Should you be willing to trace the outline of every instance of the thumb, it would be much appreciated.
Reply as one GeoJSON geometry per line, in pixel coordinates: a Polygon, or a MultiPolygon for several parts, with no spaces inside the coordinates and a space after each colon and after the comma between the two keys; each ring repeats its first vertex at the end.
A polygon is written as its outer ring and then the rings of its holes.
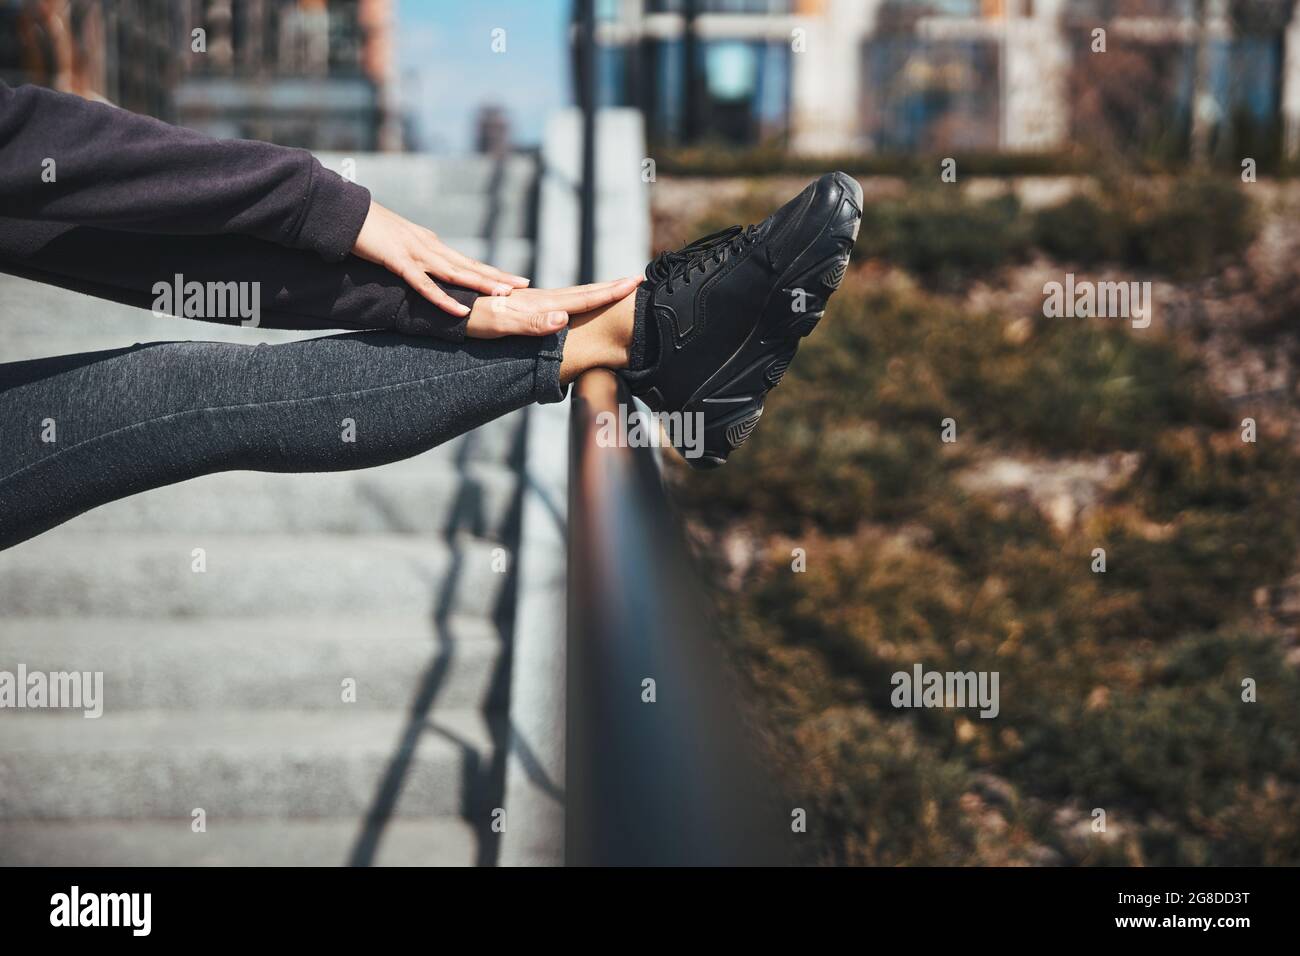
{"type": "Polygon", "coordinates": [[[531,319],[531,324],[536,335],[545,335],[550,334],[562,328],[568,323],[569,317],[567,312],[562,310],[550,310],[552,311],[534,313],[531,319]]]}

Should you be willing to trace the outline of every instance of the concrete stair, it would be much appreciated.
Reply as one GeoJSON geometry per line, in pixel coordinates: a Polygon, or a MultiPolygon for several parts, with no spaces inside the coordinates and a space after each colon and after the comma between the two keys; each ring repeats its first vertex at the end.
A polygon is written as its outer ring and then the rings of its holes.
{"type": "Polygon", "coordinates": [[[507,529],[518,491],[518,476],[514,470],[494,462],[469,462],[459,468],[430,454],[414,466],[391,466],[358,471],[325,473],[313,476],[311,498],[301,497],[301,482],[290,476],[237,473],[201,477],[187,483],[157,489],[149,495],[125,499],[117,507],[92,510],[78,520],[78,531],[114,532],[119,531],[195,534],[264,534],[271,531],[299,534],[445,534],[458,529],[498,539],[507,529]],[[454,496],[444,491],[455,487],[454,496]]]}
{"type": "MultiPolygon", "coordinates": [[[[495,625],[479,617],[453,618],[436,627],[426,617],[376,615],[320,619],[262,617],[238,621],[204,616],[188,620],[99,617],[10,619],[0,622],[0,641],[10,670],[16,660],[49,671],[103,671],[105,709],[111,714],[140,710],[237,711],[282,710],[339,712],[352,709],[402,711],[415,699],[431,666],[442,669],[438,705],[458,709],[497,709],[505,702],[505,689],[500,678],[505,664],[505,646],[495,625]],[[355,703],[342,704],[343,680],[355,681],[355,703]],[[375,630],[385,635],[383,640],[365,639],[375,630]]],[[[56,711],[29,711],[53,719],[56,711]]]]}
{"type": "MultiPolygon", "coordinates": [[[[196,807],[217,818],[361,816],[367,812],[410,718],[403,711],[350,708],[341,703],[336,711],[283,710],[157,711],[114,710],[95,720],[78,714],[9,713],[0,728],[0,786],[4,787],[6,819],[160,818],[188,819],[196,807]]],[[[489,717],[474,710],[439,709],[422,729],[414,746],[402,756],[410,760],[394,811],[396,816],[451,816],[483,812],[478,784],[482,762],[495,746],[489,717]]]]}
{"type": "MultiPolygon", "coordinates": [[[[6,864],[38,866],[84,866],[89,861],[129,861],[135,866],[243,866],[254,860],[261,866],[333,866],[351,858],[358,828],[353,818],[332,819],[233,820],[209,823],[205,833],[192,832],[190,819],[149,821],[123,820],[46,822],[40,821],[0,822],[0,846],[6,847],[6,864]]],[[[386,827],[372,863],[382,866],[425,866],[431,861],[460,861],[468,865],[476,863],[478,836],[472,826],[456,817],[424,819],[395,819],[386,827]]]]}
{"type": "MultiPolygon", "coordinates": [[[[369,534],[357,536],[279,533],[245,535],[126,533],[103,535],[82,532],[69,524],[0,554],[0,603],[10,615],[70,617],[99,616],[110,613],[131,617],[193,618],[218,616],[236,618],[294,614],[304,621],[351,613],[382,613],[391,608],[414,614],[492,615],[503,595],[507,574],[493,571],[494,545],[481,539],[459,538],[452,542],[416,535],[369,534]],[[207,571],[192,571],[199,549],[207,571]]],[[[508,555],[497,553],[499,564],[508,568],[508,555]]]]}
{"type": "MultiPolygon", "coordinates": [[[[212,475],[106,505],[0,555],[0,670],[103,672],[103,717],[86,719],[80,710],[0,710],[0,864],[285,865],[475,865],[495,862],[492,810],[501,805],[510,662],[509,622],[517,539],[523,416],[516,413],[406,461],[356,472],[292,475],[234,472],[212,475]],[[191,828],[195,809],[204,810],[205,832],[191,828]],[[194,571],[195,549],[202,548],[206,571],[194,571]]],[[[530,273],[534,161],[513,156],[500,169],[488,160],[361,156],[356,175],[385,204],[435,229],[454,247],[513,271],[530,273]]],[[[0,275],[0,362],[164,340],[279,342],[325,334],[234,328],[169,319],[0,275]]]]}
{"type": "MultiPolygon", "coordinates": [[[[373,199],[413,221],[425,226],[443,237],[487,237],[506,248],[513,239],[530,239],[534,234],[533,212],[537,161],[525,155],[509,155],[500,163],[485,156],[441,157],[372,154],[356,156],[325,152],[317,155],[326,167],[347,176],[346,162],[351,159],[353,179],[371,190],[373,199]]],[[[470,245],[457,243],[454,248],[480,259],[470,245]]],[[[505,257],[495,263],[502,268],[511,269],[505,257]]]]}

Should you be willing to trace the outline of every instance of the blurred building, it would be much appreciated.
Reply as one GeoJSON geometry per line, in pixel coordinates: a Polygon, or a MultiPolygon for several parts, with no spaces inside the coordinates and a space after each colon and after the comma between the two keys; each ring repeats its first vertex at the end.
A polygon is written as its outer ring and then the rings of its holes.
{"type": "Polygon", "coordinates": [[[191,0],[183,5],[182,34],[188,38],[194,29],[206,30],[207,54],[191,53],[181,58],[181,78],[175,93],[177,121],[217,136],[240,136],[323,150],[399,150],[401,129],[395,101],[391,0],[191,0]]]}
{"type": "Polygon", "coordinates": [[[475,152],[496,156],[504,155],[512,149],[512,140],[508,115],[502,107],[489,104],[479,108],[475,124],[475,152]]]}
{"type": "Polygon", "coordinates": [[[172,116],[171,94],[177,75],[177,61],[180,44],[174,16],[176,5],[170,0],[120,0],[111,3],[98,0],[0,0],[0,79],[9,84],[34,83],[96,99],[107,100],[129,110],[168,119],[172,116]]]}
{"type": "Polygon", "coordinates": [[[791,123],[792,79],[797,68],[791,46],[791,30],[806,23],[805,1],[789,0],[598,0],[598,76],[602,100],[609,105],[637,105],[645,111],[650,140],[660,142],[689,142],[708,135],[742,145],[786,137],[791,123]]]}
{"type": "Polygon", "coordinates": [[[1283,126],[1292,152],[1300,147],[1300,24],[1293,0],[604,0],[598,3],[601,83],[606,103],[639,105],[646,113],[652,141],[671,144],[713,140],[745,145],[774,143],[804,154],[868,151],[1045,151],[1093,138],[1099,123],[1110,123],[1119,138],[1180,142],[1232,126],[1259,132],[1283,126]],[[1097,29],[1104,30],[1105,53],[1095,50],[1097,29]]]}
{"type": "Polygon", "coordinates": [[[93,97],[219,136],[253,138],[321,150],[393,150],[402,148],[402,128],[397,107],[392,44],[392,0],[0,0],[0,74],[8,83],[33,82],[93,97]]]}
{"type": "Polygon", "coordinates": [[[1071,46],[1071,87],[1079,90],[1071,100],[1072,131],[1075,138],[1124,137],[1150,143],[1165,139],[1165,151],[1180,151],[1188,140],[1194,153],[1231,146],[1238,155],[1261,155],[1282,146],[1292,156],[1300,144],[1300,23],[1296,0],[1069,0],[1060,25],[1071,46]],[[1106,59],[1089,54],[1094,31],[1105,26],[1108,50],[1106,59]]]}

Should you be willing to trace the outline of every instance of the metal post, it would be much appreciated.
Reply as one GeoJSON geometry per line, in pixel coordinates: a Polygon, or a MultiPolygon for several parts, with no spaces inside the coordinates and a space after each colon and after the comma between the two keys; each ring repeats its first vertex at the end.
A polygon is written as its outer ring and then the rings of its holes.
{"type": "Polygon", "coordinates": [[[594,0],[577,0],[577,39],[578,49],[577,92],[582,115],[582,165],[580,215],[579,283],[595,282],[595,245],[596,167],[595,118],[597,105],[596,50],[594,0]]]}
{"type": "Polygon", "coordinates": [[[682,95],[683,141],[688,144],[692,144],[698,139],[700,132],[700,106],[698,93],[699,81],[699,48],[697,26],[698,7],[696,0],[684,0],[683,19],[683,78],[682,95]]]}

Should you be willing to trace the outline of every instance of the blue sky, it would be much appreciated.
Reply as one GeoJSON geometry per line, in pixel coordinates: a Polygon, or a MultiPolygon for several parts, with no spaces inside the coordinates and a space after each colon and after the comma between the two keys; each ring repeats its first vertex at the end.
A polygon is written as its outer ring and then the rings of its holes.
{"type": "Polygon", "coordinates": [[[404,109],[415,119],[422,147],[439,152],[466,152],[472,148],[475,117],[480,106],[491,103],[506,108],[517,144],[539,143],[548,113],[571,103],[570,65],[567,50],[567,32],[572,0],[399,0],[395,9],[399,92],[404,109]],[[505,53],[492,51],[493,29],[504,29],[505,53]]]}

